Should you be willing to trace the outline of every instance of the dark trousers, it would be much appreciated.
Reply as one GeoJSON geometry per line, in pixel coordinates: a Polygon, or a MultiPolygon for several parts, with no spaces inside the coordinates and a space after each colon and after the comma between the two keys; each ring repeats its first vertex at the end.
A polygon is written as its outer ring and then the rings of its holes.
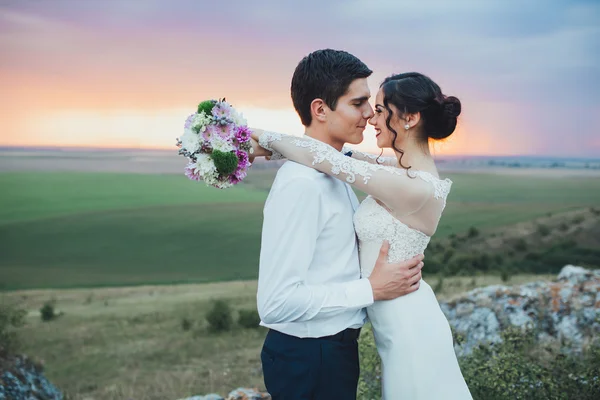
{"type": "Polygon", "coordinates": [[[359,372],[358,346],[357,341],[360,330],[349,328],[335,335],[319,338],[299,338],[281,333],[274,330],[269,330],[262,349],[261,358],[266,388],[274,400],[356,400],[359,372]]]}

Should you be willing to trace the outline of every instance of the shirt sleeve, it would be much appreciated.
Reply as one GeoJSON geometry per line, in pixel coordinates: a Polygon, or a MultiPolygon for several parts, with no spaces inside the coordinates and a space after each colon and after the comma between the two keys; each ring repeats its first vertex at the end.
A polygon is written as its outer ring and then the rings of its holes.
{"type": "Polygon", "coordinates": [[[432,195],[433,191],[432,185],[421,179],[416,179],[406,169],[376,164],[348,157],[327,144],[309,137],[298,137],[269,132],[264,132],[259,139],[259,144],[264,148],[269,150],[273,149],[282,154],[288,159],[312,168],[346,182],[360,190],[382,201],[394,215],[399,216],[409,215],[419,210],[432,195]]]}
{"type": "Polygon", "coordinates": [[[369,279],[362,279],[341,283],[316,285],[307,283],[307,273],[313,259],[317,239],[325,221],[321,218],[323,210],[321,205],[322,197],[319,186],[309,177],[296,177],[285,184],[274,188],[265,205],[261,248],[257,299],[259,315],[264,323],[273,324],[326,318],[349,310],[363,308],[373,303],[373,294],[369,279]]]}

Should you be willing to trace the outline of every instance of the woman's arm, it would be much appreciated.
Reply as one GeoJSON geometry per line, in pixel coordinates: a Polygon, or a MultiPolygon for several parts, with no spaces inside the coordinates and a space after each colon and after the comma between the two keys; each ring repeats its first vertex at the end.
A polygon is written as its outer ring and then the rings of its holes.
{"type": "Polygon", "coordinates": [[[420,179],[415,179],[404,169],[371,163],[346,156],[329,145],[308,137],[303,138],[264,131],[258,138],[260,146],[270,151],[281,153],[287,159],[318,170],[350,184],[360,190],[380,200],[397,215],[403,215],[417,211],[433,193],[431,185],[420,179]]]}
{"type": "Polygon", "coordinates": [[[357,160],[364,161],[374,164],[390,166],[394,167],[398,166],[398,161],[396,157],[389,157],[379,156],[363,152],[353,149],[348,146],[344,146],[342,150],[343,154],[357,160]]]}

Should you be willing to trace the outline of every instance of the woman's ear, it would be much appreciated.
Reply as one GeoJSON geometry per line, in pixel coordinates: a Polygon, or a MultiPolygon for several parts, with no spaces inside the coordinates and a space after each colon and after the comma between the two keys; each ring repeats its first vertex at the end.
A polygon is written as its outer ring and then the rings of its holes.
{"type": "Polygon", "coordinates": [[[327,114],[326,109],[328,109],[327,105],[325,103],[322,99],[317,98],[312,101],[310,106],[312,118],[317,120],[320,122],[325,122],[327,117],[327,114]]]}
{"type": "Polygon", "coordinates": [[[413,128],[419,124],[421,116],[420,112],[416,112],[418,113],[406,114],[405,113],[404,120],[404,124],[408,126],[410,127],[407,129],[413,128]]]}

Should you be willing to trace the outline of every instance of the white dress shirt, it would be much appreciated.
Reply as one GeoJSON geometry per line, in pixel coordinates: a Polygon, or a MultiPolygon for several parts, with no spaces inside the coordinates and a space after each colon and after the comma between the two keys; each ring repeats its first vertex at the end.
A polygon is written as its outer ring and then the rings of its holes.
{"type": "Polygon", "coordinates": [[[297,337],[320,337],[335,334],[349,327],[358,328],[364,324],[366,317],[365,307],[373,304],[373,294],[369,279],[361,279],[357,244],[352,217],[359,202],[349,185],[327,175],[302,165],[289,161],[280,168],[265,204],[262,237],[257,301],[261,325],[297,337]]]}

